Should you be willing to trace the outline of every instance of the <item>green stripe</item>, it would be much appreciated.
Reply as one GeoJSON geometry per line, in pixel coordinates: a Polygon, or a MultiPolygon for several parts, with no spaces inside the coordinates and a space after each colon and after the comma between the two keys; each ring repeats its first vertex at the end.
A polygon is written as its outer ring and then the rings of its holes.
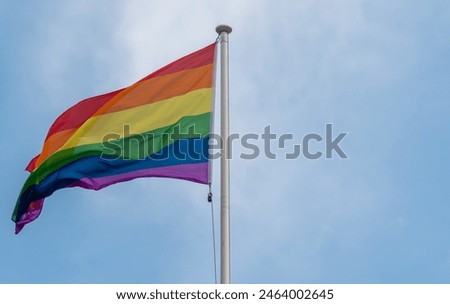
{"type": "MultiPolygon", "coordinates": [[[[149,155],[156,153],[177,140],[184,138],[204,137],[209,134],[211,113],[206,113],[198,115],[182,117],[176,124],[139,134],[132,134],[132,125],[128,131],[129,136],[119,138],[119,136],[123,136],[127,134],[111,134],[105,135],[102,143],[90,144],[59,151],[53,154],[34,171],[29,176],[22,189],[21,194],[31,185],[37,184],[50,174],[64,166],[81,158],[90,156],[103,154],[106,157],[114,157],[133,160],[141,159],[149,155]]],[[[126,126],[123,133],[127,133],[126,126]]]]}

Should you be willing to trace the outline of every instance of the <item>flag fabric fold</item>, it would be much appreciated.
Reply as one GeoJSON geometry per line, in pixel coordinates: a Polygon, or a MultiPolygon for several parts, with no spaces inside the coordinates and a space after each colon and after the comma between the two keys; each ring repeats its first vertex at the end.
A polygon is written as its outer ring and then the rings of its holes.
{"type": "Polygon", "coordinates": [[[208,142],[210,133],[213,101],[215,43],[173,62],[128,87],[81,101],[61,114],[51,126],[46,137],[41,153],[32,159],[26,168],[30,173],[21,191],[11,219],[16,223],[16,233],[40,215],[43,207],[44,199],[59,189],[70,187],[81,187],[87,189],[98,190],[113,184],[142,177],[160,177],[181,179],[205,184],[209,182],[208,142]]]}

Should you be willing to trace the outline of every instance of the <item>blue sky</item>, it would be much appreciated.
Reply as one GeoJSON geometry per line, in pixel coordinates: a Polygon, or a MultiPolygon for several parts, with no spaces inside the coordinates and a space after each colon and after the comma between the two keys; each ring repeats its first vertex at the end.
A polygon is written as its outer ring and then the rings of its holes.
{"type": "MultiPolygon", "coordinates": [[[[231,132],[241,134],[252,132],[260,135],[268,124],[275,133],[292,133],[297,144],[309,132],[325,135],[325,123],[332,123],[335,132],[349,132],[340,145],[349,158],[284,160],[283,151],[277,150],[277,159],[241,160],[238,155],[245,150],[237,145],[233,149],[231,193],[232,215],[232,281],[236,283],[450,283],[450,104],[450,4],[446,1],[367,1],[363,0],[233,1],[221,6],[219,1],[79,1],[4,1],[0,2],[0,109],[2,113],[3,144],[1,153],[3,198],[0,207],[0,283],[214,283],[210,208],[206,201],[207,187],[189,182],[163,179],[142,179],[115,185],[97,192],[79,189],[63,189],[48,197],[41,217],[16,236],[10,217],[19,192],[28,174],[23,170],[30,159],[39,152],[47,131],[56,117],[79,100],[126,86],[173,60],[213,42],[217,23],[226,23],[234,27],[230,39],[231,132]]],[[[218,162],[215,163],[214,195],[219,198],[218,162]]],[[[219,206],[215,201],[217,224],[219,206]]]]}

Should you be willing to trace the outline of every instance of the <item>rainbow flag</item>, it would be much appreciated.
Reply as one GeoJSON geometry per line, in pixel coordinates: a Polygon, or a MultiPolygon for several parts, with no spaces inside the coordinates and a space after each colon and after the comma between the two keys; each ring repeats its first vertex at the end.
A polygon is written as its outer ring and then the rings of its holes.
{"type": "Polygon", "coordinates": [[[83,100],[67,110],[53,123],[47,135],[41,153],[32,160],[27,167],[30,174],[21,191],[11,219],[16,223],[16,233],[19,233],[24,226],[38,217],[43,207],[44,199],[60,188],[75,187],[98,190],[113,184],[141,177],[161,177],[181,179],[205,184],[209,182],[208,144],[213,106],[213,87],[215,43],[171,63],[130,86],[113,92],[83,100]]]}

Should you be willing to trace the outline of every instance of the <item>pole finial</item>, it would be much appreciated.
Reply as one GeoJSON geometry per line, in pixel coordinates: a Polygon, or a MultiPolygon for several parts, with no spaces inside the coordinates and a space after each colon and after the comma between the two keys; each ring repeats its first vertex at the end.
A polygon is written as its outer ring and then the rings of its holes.
{"type": "Polygon", "coordinates": [[[227,25],[221,24],[216,27],[216,31],[219,35],[223,32],[227,32],[225,33],[230,34],[232,32],[232,28],[231,27],[227,25]]]}

